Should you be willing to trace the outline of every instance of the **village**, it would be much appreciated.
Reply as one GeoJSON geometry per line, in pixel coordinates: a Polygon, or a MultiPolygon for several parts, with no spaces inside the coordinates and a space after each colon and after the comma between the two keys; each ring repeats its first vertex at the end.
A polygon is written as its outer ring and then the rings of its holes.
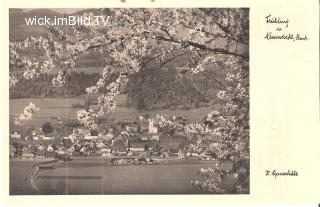
{"type": "MultiPolygon", "coordinates": [[[[73,128],[71,133],[65,133],[64,136],[60,133],[54,133],[55,129],[50,133],[45,133],[43,128],[32,129],[29,134],[24,132],[24,134],[17,130],[12,131],[10,135],[10,158],[28,160],[33,159],[39,159],[50,160],[54,159],[66,161],[74,159],[83,159],[90,158],[111,160],[114,165],[129,164],[154,163],[169,160],[196,159],[207,160],[213,160],[215,155],[210,152],[196,150],[192,147],[198,141],[195,139],[188,139],[183,130],[161,128],[152,120],[152,115],[144,114],[134,119],[122,120],[101,124],[100,128],[93,132],[82,127],[73,128]]],[[[173,120],[183,125],[187,124],[188,120],[184,117],[168,116],[167,119],[173,120]]],[[[60,126],[63,125],[62,121],[58,120],[60,126]]]]}

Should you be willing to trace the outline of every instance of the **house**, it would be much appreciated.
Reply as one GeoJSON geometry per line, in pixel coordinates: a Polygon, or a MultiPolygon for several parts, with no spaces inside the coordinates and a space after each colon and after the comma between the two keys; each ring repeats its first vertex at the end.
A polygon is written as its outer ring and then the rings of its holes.
{"type": "Polygon", "coordinates": [[[32,129],[32,133],[31,131],[32,135],[33,136],[38,136],[43,135],[43,133],[42,128],[37,128],[39,129],[32,129]]]}
{"type": "Polygon", "coordinates": [[[117,124],[120,125],[121,129],[130,133],[137,133],[139,129],[139,124],[135,121],[128,119],[119,121],[118,122],[117,124]]]}
{"type": "Polygon", "coordinates": [[[34,154],[30,152],[23,152],[21,156],[22,159],[33,159],[34,158],[34,154]]]}
{"type": "Polygon", "coordinates": [[[185,154],[182,152],[181,147],[178,152],[172,153],[172,155],[179,159],[185,159],[185,154]]]}
{"type": "Polygon", "coordinates": [[[139,130],[139,126],[137,122],[134,122],[127,124],[125,130],[130,133],[137,133],[139,130]]]}
{"type": "Polygon", "coordinates": [[[146,121],[144,116],[140,115],[138,118],[139,121],[141,122],[146,121]]]}
{"type": "Polygon", "coordinates": [[[105,144],[102,142],[98,142],[96,145],[97,148],[101,148],[105,147],[105,144]]]}
{"type": "Polygon", "coordinates": [[[195,152],[191,152],[193,153],[190,153],[190,156],[196,157],[200,157],[200,154],[195,152]]]}
{"type": "Polygon", "coordinates": [[[75,147],[73,146],[71,146],[71,147],[67,149],[67,151],[70,155],[71,154],[75,151],[75,147]]]}
{"type": "Polygon", "coordinates": [[[141,137],[141,140],[145,141],[148,140],[148,137],[141,137]]]}
{"type": "Polygon", "coordinates": [[[111,153],[111,149],[107,147],[104,147],[100,149],[97,151],[97,154],[103,157],[112,157],[111,153]]]}
{"type": "Polygon", "coordinates": [[[109,131],[103,138],[103,140],[108,141],[114,138],[114,136],[113,132],[111,132],[109,131]]]}
{"type": "Polygon", "coordinates": [[[139,152],[150,151],[156,148],[157,147],[157,143],[156,141],[148,140],[146,141],[130,142],[128,147],[128,151],[135,152],[139,152]]]}
{"type": "Polygon", "coordinates": [[[20,139],[21,138],[21,134],[20,131],[12,131],[11,135],[9,136],[12,138],[20,139]]]}
{"type": "Polygon", "coordinates": [[[42,136],[42,139],[45,140],[54,140],[54,137],[52,136],[42,136]]]}
{"type": "Polygon", "coordinates": [[[39,139],[39,137],[37,136],[33,136],[33,140],[38,141],[39,139]]]}
{"type": "Polygon", "coordinates": [[[143,114],[139,116],[138,116],[136,120],[138,120],[140,122],[147,122],[148,120],[151,116],[152,115],[147,114],[143,114]]]}
{"type": "Polygon", "coordinates": [[[75,136],[72,134],[71,134],[68,136],[63,137],[63,140],[70,140],[71,142],[76,141],[74,140],[78,137],[76,136],[75,136]]]}
{"type": "Polygon", "coordinates": [[[135,152],[142,152],[146,150],[147,149],[145,148],[149,146],[144,142],[138,142],[134,143],[130,143],[128,149],[127,147],[128,151],[135,152]]]}
{"type": "Polygon", "coordinates": [[[107,147],[104,147],[100,149],[100,152],[103,153],[111,153],[111,149],[107,147]]]}
{"type": "Polygon", "coordinates": [[[84,140],[88,141],[95,140],[99,137],[95,136],[89,135],[85,135],[84,138],[84,140]]]}
{"type": "Polygon", "coordinates": [[[47,151],[54,151],[53,147],[51,146],[53,145],[49,145],[46,150],[47,151]]]}
{"type": "Polygon", "coordinates": [[[91,135],[91,133],[90,129],[79,129],[81,130],[83,135],[91,135]]]}
{"type": "Polygon", "coordinates": [[[101,152],[101,157],[105,157],[108,158],[112,157],[112,154],[108,152],[101,152]]]}
{"type": "Polygon", "coordinates": [[[160,136],[158,135],[153,135],[151,138],[151,140],[154,140],[159,141],[160,140],[160,136]]]}

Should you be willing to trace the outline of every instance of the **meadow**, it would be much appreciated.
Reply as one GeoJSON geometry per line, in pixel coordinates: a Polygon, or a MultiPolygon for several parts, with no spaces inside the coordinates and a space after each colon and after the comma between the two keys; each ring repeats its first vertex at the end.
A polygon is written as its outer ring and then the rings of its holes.
{"type": "MultiPolygon", "coordinates": [[[[31,98],[11,99],[9,100],[10,124],[11,130],[19,129],[20,128],[13,123],[14,117],[23,112],[24,107],[28,105],[31,101],[32,102],[37,105],[40,109],[33,117],[24,127],[40,127],[44,123],[48,121],[53,117],[59,117],[62,119],[76,119],[76,114],[79,109],[72,106],[75,104],[84,104],[84,96],[77,96],[79,97],[67,98],[31,98]]],[[[137,117],[141,114],[149,113],[150,114],[158,114],[172,116],[182,116],[187,118],[189,122],[198,122],[207,114],[212,110],[210,107],[203,107],[192,109],[187,110],[181,109],[174,110],[170,109],[158,109],[145,111],[143,110],[137,110],[133,108],[128,108],[126,105],[126,95],[122,95],[118,96],[116,100],[118,106],[114,112],[110,116],[118,120],[129,119],[133,119],[137,117]]]]}

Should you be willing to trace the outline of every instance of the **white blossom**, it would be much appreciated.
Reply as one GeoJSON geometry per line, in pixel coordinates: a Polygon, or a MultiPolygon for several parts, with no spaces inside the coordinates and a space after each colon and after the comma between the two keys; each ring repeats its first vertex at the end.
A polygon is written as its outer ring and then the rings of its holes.
{"type": "Polygon", "coordinates": [[[39,112],[39,108],[36,105],[31,102],[30,102],[28,106],[26,106],[23,112],[19,115],[15,117],[14,123],[17,125],[21,126],[27,123],[27,121],[31,120],[34,113],[35,114],[38,110],[39,112]]]}

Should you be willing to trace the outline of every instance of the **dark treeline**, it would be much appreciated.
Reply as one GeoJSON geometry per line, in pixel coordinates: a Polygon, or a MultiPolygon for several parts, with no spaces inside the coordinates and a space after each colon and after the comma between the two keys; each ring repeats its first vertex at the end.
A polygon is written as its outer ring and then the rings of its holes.
{"type": "MultiPolygon", "coordinates": [[[[126,88],[123,92],[127,94],[127,106],[139,109],[168,108],[179,109],[186,109],[203,106],[207,106],[208,100],[213,98],[219,88],[214,82],[202,76],[196,76],[192,75],[188,76],[179,76],[178,71],[171,67],[163,70],[156,67],[150,67],[131,76],[126,88]]],[[[31,80],[26,80],[22,78],[19,78],[19,82],[14,87],[10,88],[10,98],[29,98],[62,97],[72,97],[86,94],[86,88],[95,85],[100,77],[98,73],[71,72],[67,76],[66,84],[60,88],[54,88],[52,85],[52,80],[55,75],[42,75],[41,77],[31,80]]],[[[118,77],[119,73],[114,73],[107,82],[112,82],[118,77]]],[[[79,106],[75,105],[75,107],[84,107],[80,103],[79,106]]],[[[94,103],[94,101],[90,101],[89,105],[94,103]]]]}
{"type": "Polygon", "coordinates": [[[128,101],[128,105],[135,108],[140,109],[165,108],[184,109],[197,107],[208,102],[208,99],[211,98],[212,93],[216,91],[217,87],[208,80],[199,78],[195,79],[196,85],[186,76],[181,77],[176,70],[170,67],[163,70],[156,68],[150,68],[141,71],[131,77],[127,87],[128,101]]]}
{"type": "Polygon", "coordinates": [[[83,72],[78,73],[74,72],[70,72],[67,77],[66,83],[63,87],[59,88],[54,88],[52,85],[52,80],[54,77],[54,75],[43,75],[38,78],[30,80],[26,80],[21,77],[15,87],[10,88],[10,98],[31,98],[54,97],[68,97],[82,95],[86,93],[85,89],[90,86],[95,85],[99,78],[99,73],[87,74],[83,72]]]}

